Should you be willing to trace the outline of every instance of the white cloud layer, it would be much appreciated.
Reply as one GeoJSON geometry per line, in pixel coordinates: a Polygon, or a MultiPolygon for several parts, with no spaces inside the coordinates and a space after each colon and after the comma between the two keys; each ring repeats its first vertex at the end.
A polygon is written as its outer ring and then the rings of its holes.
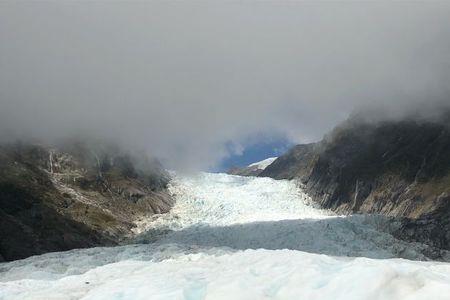
{"type": "Polygon", "coordinates": [[[39,138],[54,138],[80,132],[115,139],[121,142],[142,147],[170,162],[171,166],[209,167],[227,155],[226,142],[244,145],[247,137],[258,133],[287,135],[294,143],[316,140],[353,110],[375,105],[382,107],[395,116],[419,107],[417,103],[434,107],[436,103],[449,104],[450,73],[450,4],[443,2],[312,3],[304,2],[97,2],[34,2],[2,1],[0,5],[0,135],[9,137],[28,136],[39,138]]]}

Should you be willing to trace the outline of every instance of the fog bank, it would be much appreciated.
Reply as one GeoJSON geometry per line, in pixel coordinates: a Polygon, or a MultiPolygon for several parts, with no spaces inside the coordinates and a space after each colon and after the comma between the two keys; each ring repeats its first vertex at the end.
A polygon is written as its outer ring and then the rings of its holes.
{"type": "Polygon", "coordinates": [[[434,112],[450,105],[450,4],[443,2],[312,3],[306,2],[148,2],[28,2],[4,1],[0,4],[0,134],[3,139],[26,138],[53,139],[75,134],[84,134],[113,139],[132,148],[141,148],[163,159],[170,168],[209,168],[234,151],[238,151],[256,136],[286,136],[291,142],[307,142],[320,139],[323,134],[354,111],[373,107],[382,108],[384,112],[379,117],[400,118],[412,112],[434,112]],[[236,145],[236,150],[227,147],[230,143],[236,145]]]}

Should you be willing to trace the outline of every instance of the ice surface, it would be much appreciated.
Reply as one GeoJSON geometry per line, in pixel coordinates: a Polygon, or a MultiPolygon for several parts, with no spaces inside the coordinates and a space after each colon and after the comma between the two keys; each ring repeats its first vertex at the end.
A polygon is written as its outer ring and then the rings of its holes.
{"type": "Polygon", "coordinates": [[[421,253],[425,246],[398,241],[389,234],[389,224],[381,216],[338,216],[311,206],[309,198],[291,181],[275,181],[270,179],[204,173],[196,176],[176,177],[169,188],[178,200],[171,213],[142,220],[136,230],[138,244],[107,248],[97,248],[45,254],[18,261],[0,264],[0,299],[182,299],[186,300],[207,299],[445,299],[450,299],[450,263],[413,261],[425,258],[421,253]],[[395,257],[406,257],[413,260],[400,259],[395,257]]]}
{"type": "Polygon", "coordinates": [[[248,167],[251,167],[256,166],[258,169],[263,170],[269,166],[271,164],[278,158],[276,157],[272,157],[255,163],[250,164],[248,167]]]}
{"type": "MultiPolygon", "coordinates": [[[[107,300],[122,299],[280,299],[447,299],[450,294],[450,265],[442,263],[416,262],[398,259],[386,260],[376,260],[364,258],[339,258],[291,250],[268,250],[261,249],[218,254],[220,255],[202,253],[180,255],[160,261],[143,260],[129,258],[97,267],[93,266],[86,272],[57,279],[40,274],[40,278],[0,282],[0,299],[103,299],[107,300]]],[[[67,261],[74,262],[80,258],[76,251],[64,257],[67,261]]],[[[110,253],[98,249],[98,255],[109,255],[110,253]]],[[[177,252],[174,248],[165,250],[177,252]]],[[[29,271],[22,275],[27,278],[29,271]]],[[[141,245],[140,251],[146,251],[141,245]]]]}
{"type": "Polygon", "coordinates": [[[311,218],[326,218],[331,213],[314,208],[309,204],[311,200],[293,181],[282,180],[278,181],[268,178],[245,177],[222,174],[201,173],[195,176],[183,177],[175,177],[169,188],[172,194],[176,195],[176,204],[171,213],[160,217],[156,220],[143,220],[149,222],[151,227],[162,227],[167,226],[174,230],[200,224],[215,226],[258,221],[274,221],[286,219],[311,218]]]}

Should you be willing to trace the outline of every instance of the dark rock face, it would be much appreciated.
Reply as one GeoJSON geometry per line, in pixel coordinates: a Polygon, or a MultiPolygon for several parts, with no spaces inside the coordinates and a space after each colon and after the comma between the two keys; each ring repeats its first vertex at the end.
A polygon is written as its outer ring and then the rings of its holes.
{"type": "Polygon", "coordinates": [[[281,156],[277,159],[258,175],[264,177],[271,177],[275,179],[283,179],[306,178],[309,174],[313,165],[313,162],[316,156],[317,144],[306,144],[302,145],[296,145],[290,150],[285,155],[281,156]]]}
{"type": "Polygon", "coordinates": [[[38,145],[18,144],[0,146],[0,259],[8,261],[46,252],[104,245],[114,245],[131,235],[135,220],[151,214],[168,212],[172,205],[172,200],[166,189],[170,177],[157,162],[136,158],[113,147],[101,145],[91,146],[77,142],[50,148],[38,145]]]}
{"type": "Polygon", "coordinates": [[[393,122],[372,123],[351,119],[338,127],[320,142],[315,144],[297,146],[277,160],[259,175],[280,179],[288,179],[297,178],[315,201],[325,208],[329,208],[341,213],[379,213],[404,219],[404,227],[396,233],[403,238],[427,243],[443,249],[450,249],[449,227],[450,179],[450,121],[444,119],[435,122],[410,120],[393,122]]]}
{"type": "Polygon", "coordinates": [[[449,250],[450,238],[450,201],[447,201],[446,206],[437,208],[432,212],[416,219],[406,218],[402,219],[400,228],[394,232],[394,235],[402,239],[410,241],[417,241],[431,246],[430,249],[430,253],[424,253],[429,257],[435,259],[441,259],[441,249],[449,250]]]}

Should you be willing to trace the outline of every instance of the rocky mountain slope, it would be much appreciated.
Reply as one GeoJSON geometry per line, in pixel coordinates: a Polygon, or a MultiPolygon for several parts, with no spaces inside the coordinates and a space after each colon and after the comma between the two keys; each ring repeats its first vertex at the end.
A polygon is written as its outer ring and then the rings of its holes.
{"type": "Polygon", "coordinates": [[[167,212],[172,207],[172,201],[166,189],[170,177],[157,162],[125,153],[115,146],[99,143],[89,144],[77,141],[64,143],[55,147],[19,143],[0,146],[0,260],[12,260],[46,252],[103,245],[113,245],[130,236],[137,220],[148,215],[167,212]]]}
{"type": "Polygon", "coordinates": [[[278,179],[298,179],[312,198],[323,207],[332,209],[340,213],[379,213],[404,220],[404,224],[397,234],[403,238],[423,242],[441,249],[450,249],[450,119],[447,114],[433,121],[412,119],[400,121],[367,122],[362,118],[354,117],[337,127],[320,142],[307,145],[298,145],[269,165],[259,176],[266,176],[278,179]]]}

